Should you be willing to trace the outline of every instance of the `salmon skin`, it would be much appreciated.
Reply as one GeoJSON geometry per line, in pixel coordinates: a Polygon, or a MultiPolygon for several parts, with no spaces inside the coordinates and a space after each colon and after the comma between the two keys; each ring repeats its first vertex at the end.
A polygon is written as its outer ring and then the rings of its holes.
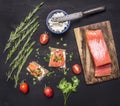
{"type": "Polygon", "coordinates": [[[111,59],[109,54],[108,49],[103,36],[102,30],[98,29],[96,30],[86,30],[86,38],[88,46],[89,49],[92,56],[93,61],[95,66],[95,76],[97,77],[106,76],[111,74],[111,59]]]}

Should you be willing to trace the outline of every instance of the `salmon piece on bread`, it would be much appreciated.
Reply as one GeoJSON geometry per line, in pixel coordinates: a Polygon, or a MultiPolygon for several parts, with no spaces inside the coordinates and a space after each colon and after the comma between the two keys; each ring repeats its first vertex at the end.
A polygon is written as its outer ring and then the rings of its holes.
{"type": "Polygon", "coordinates": [[[27,69],[30,73],[31,75],[35,77],[39,80],[42,80],[43,78],[49,71],[41,66],[41,65],[34,61],[30,62],[27,68],[27,69]]]}
{"type": "Polygon", "coordinates": [[[65,50],[63,49],[53,48],[49,49],[51,50],[50,56],[49,67],[54,67],[65,68],[66,66],[66,57],[65,50]]]}

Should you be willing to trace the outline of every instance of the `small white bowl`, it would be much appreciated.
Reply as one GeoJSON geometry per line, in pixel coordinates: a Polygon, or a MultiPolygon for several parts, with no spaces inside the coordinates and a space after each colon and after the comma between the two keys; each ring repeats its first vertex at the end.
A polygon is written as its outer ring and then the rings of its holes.
{"type": "Polygon", "coordinates": [[[46,20],[46,24],[49,30],[53,33],[58,34],[62,34],[68,30],[70,26],[70,21],[60,22],[53,22],[50,20],[54,17],[58,17],[63,16],[68,14],[64,11],[59,9],[58,9],[51,11],[48,15],[46,20]]]}

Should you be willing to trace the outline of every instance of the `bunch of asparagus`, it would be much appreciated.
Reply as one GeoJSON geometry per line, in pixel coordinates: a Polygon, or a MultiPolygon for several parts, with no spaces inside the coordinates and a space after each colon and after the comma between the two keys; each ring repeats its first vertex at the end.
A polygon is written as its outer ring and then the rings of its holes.
{"type": "Polygon", "coordinates": [[[33,35],[35,33],[39,26],[39,22],[38,22],[39,16],[34,16],[36,12],[40,9],[41,6],[44,4],[42,1],[38,6],[35,7],[35,9],[34,8],[32,12],[29,13],[28,16],[24,19],[24,21],[22,21],[19,26],[17,26],[17,28],[15,29],[15,31],[13,31],[10,33],[10,36],[4,50],[4,53],[5,51],[8,51],[7,58],[6,58],[6,64],[8,62],[8,59],[10,61],[10,65],[9,66],[10,67],[10,70],[7,72],[7,82],[9,79],[12,78],[12,75],[14,80],[15,80],[15,89],[17,86],[18,84],[20,73],[26,61],[27,61],[27,59],[33,50],[33,45],[35,44],[35,41],[32,42],[31,39],[33,35]],[[11,60],[11,62],[10,59],[13,57],[13,55],[16,55],[14,58],[14,59],[11,60]],[[17,55],[16,55],[17,52],[16,51],[19,49],[20,50],[17,55]],[[13,75],[14,72],[14,75],[13,75]],[[21,47],[23,47],[21,48],[21,47]],[[21,50],[20,49],[21,49],[21,50]],[[15,72],[16,71],[16,72],[15,72]]]}

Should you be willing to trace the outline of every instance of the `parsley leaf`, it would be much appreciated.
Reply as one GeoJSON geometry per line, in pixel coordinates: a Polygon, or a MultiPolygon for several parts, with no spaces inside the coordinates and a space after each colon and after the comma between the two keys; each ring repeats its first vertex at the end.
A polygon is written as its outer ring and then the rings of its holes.
{"type": "Polygon", "coordinates": [[[64,106],[66,106],[66,103],[69,96],[72,92],[76,92],[76,90],[80,82],[80,80],[75,76],[74,75],[71,79],[73,83],[69,82],[64,78],[60,81],[57,87],[59,89],[62,91],[64,98],[64,106]]]}

